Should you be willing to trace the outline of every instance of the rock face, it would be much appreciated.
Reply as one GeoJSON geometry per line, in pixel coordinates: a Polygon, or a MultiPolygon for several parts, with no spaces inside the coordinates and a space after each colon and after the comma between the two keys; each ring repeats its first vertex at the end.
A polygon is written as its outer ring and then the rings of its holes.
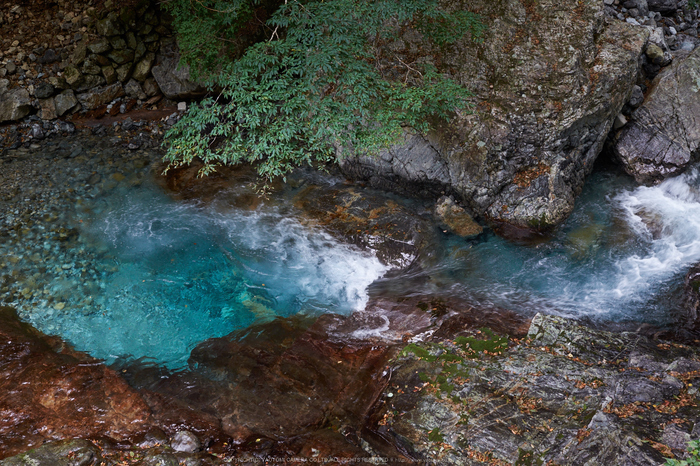
{"type": "Polygon", "coordinates": [[[186,65],[180,66],[180,56],[176,41],[172,40],[169,44],[162,44],[157,63],[151,71],[158,85],[163,93],[167,98],[175,100],[192,99],[204,96],[206,90],[200,85],[190,80],[189,68],[186,65]]]}
{"type": "Polygon", "coordinates": [[[408,135],[406,143],[376,157],[346,154],[341,163],[345,173],[378,186],[390,186],[416,193],[420,188],[437,193],[443,190],[460,198],[476,213],[495,223],[506,222],[520,227],[542,229],[557,224],[571,212],[574,201],[601,148],[613,121],[631,95],[649,33],[646,29],[604,18],[602,1],[590,0],[579,2],[561,2],[550,0],[531,2],[479,0],[470,3],[470,9],[480,14],[487,25],[483,40],[477,44],[466,37],[444,51],[431,50],[414,30],[390,46],[393,55],[419,53],[423,60],[435,62],[438,55],[442,66],[474,93],[474,114],[463,114],[425,139],[408,135]]]}
{"type": "Polygon", "coordinates": [[[537,314],[533,319],[526,339],[511,340],[489,332],[462,331],[407,347],[392,365],[392,382],[382,396],[383,407],[376,415],[379,430],[413,453],[412,459],[451,465],[492,464],[663,464],[664,457],[685,455],[687,441],[700,435],[696,421],[700,413],[697,385],[700,356],[696,348],[664,343],[632,333],[616,334],[592,330],[565,319],[537,314]]]}
{"type": "Polygon", "coordinates": [[[7,456],[48,440],[77,436],[108,436],[118,439],[124,439],[143,431],[152,425],[149,408],[138,393],[132,389],[116,373],[90,357],[67,349],[60,340],[46,337],[27,324],[21,323],[13,309],[2,307],[0,311],[0,410],[0,456],[7,456]]]}
{"type": "Polygon", "coordinates": [[[614,151],[626,171],[641,183],[653,183],[678,174],[684,169],[696,154],[700,143],[700,122],[697,117],[700,112],[700,50],[696,50],[684,60],[678,60],[660,73],[654,81],[652,89],[647,96],[642,106],[632,113],[630,122],[615,136],[614,151]]]}

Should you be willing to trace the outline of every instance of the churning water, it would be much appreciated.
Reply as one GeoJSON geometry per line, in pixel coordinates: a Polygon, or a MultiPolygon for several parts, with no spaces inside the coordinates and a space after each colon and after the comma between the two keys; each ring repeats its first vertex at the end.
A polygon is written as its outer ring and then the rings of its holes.
{"type": "Polygon", "coordinates": [[[688,268],[700,260],[700,171],[696,168],[685,174],[652,187],[634,187],[626,176],[607,173],[595,173],[588,182],[573,214],[549,241],[529,246],[516,245],[490,234],[471,244],[452,238],[447,238],[445,252],[433,266],[410,277],[419,282],[423,279],[421,293],[449,289],[450,293],[483,305],[499,306],[527,313],[542,312],[619,321],[644,321],[657,324],[667,324],[674,306],[678,306],[680,285],[688,268]]]}
{"type": "MultiPolygon", "coordinates": [[[[78,349],[112,362],[120,358],[147,358],[175,369],[186,364],[191,348],[205,339],[224,335],[258,321],[300,313],[314,315],[325,312],[348,313],[364,307],[370,294],[458,296],[475,305],[498,306],[524,313],[543,312],[620,321],[642,321],[668,325],[683,277],[689,266],[700,261],[700,171],[696,169],[654,187],[634,187],[627,176],[601,171],[591,176],[573,214],[551,239],[527,247],[506,241],[488,232],[471,241],[438,232],[439,238],[408,272],[386,274],[387,270],[372,253],[348,246],[322,231],[299,220],[288,199],[265,203],[253,210],[236,206],[224,198],[206,203],[173,200],[154,184],[149,167],[135,153],[91,159],[46,159],[57,175],[51,180],[64,197],[52,207],[47,193],[42,220],[22,223],[6,216],[0,251],[0,296],[42,331],[63,336],[78,349]],[[90,170],[105,170],[98,184],[73,181],[87,171],[86,163],[92,163],[90,170]],[[115,177],[116,167],[130,175],[115,177]]],[[[429,217],[429,206],[417,207],[418,215],[429,217]]]]}

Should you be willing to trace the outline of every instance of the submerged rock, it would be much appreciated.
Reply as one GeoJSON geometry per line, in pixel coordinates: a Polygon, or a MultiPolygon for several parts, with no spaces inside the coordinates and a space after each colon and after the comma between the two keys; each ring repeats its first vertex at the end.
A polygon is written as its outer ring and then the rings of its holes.
{"type": "Polygon", "coordinates": [[[375,252],[379,260],[384,264],[397,269],[404,269],[413,263],[419,256],[422,248],[428,244],[433,232],[431,223],[395,201],[379,193],[354,188],[350,186],[338,186],[328,187],[312,185],[305,188],[294,199],[295,205],[302,209],[308,218],[345,241],[375,252]]]}
{"type": "Polygon", "coordinates": [[[684,60],[677,60],[657,76],[650,91],[641,107],[632,113],[630,122],[615,135],[614,152],[626,171],[641,183],[654,183],[681,173],[696,155],[700,144],[700,123],[696,117],[700,112],[700,50],[696,50],[684,60]]]}
{"type": "Polygon", "coordinates": [[[87,440],[75,439],[66,440],[51,442],[0,462],[0,466],[89,466],[93,464],[98,464],[102,458],[98,447],[87,440]]]}
{"type": "Polygon", "coordinates": [[[0,450],[3,456],[7,456],[48,440],[76,436],[108,436],[118,439],[125,439],[147,428],[153,424],[149,408],[139,394],[131,388],[112,370],[87,355],[73,351],[58,339],[45,336],[29,325],[20,322],[14,310],[4,307],[0,309],[0,405],[3,415],[0,419],[0,450]]]}
{"type": "Polygon", "coordinates": [[[452,197],[444,196],[437,201],[435,211],[436,215],[441,223],[451,232],[459,236],[467,237],[477,235],[483,233],[483,228],[477,223],[473,219],[463,208],[457,205],[452,197]]]}
{"type": "MultiPolygon", "coordinates": [[[[392,45],[392,56],[416,52],[424,60],[434,63],[439,53],[441,66],[474,93],[473,102],[476,106],[472,114],[458,112],[455,119],[424,138],[407,134],[406,142],[376,157],[345,153],[341,162],[344,172],[380,187],[390,187],[413,193],[428,192],[439,197],[441,191],[454,193],[475,213],[495,223],[505,222],[520,227],[539,230],[556,225],[569,215],[586,176],[591,170],[615,118],[629,99],[636,81],[649,30],[613,20],[605,20],[602,1],[592,0],[577,2],[541,1],[524,4],[506,0],[478,0],[470,3],[470,10],[479,13],[487,26],[482,41],[474,42],[467,37],[439,51],[431,49],[421,35],[410,30],[392,45]]],[[[409,63],[416,59],[415,54],[402,61],[409,63]]]]}

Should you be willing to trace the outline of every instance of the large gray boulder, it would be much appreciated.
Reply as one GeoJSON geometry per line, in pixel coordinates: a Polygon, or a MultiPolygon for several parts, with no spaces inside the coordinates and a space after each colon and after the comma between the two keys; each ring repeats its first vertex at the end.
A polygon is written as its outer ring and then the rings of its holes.
{"type": "Polygon", "coordinates": [[[629,99],[639,71],[642,56],[649,34],[649,30],[603,17],[603,2],[592,0],[577,2],[543,0],[526,4],[513,0],[476,0],[469,3],[471,11],[478,11],[487,27],[482,41],[476,42],[467,37],[443,49],[430,49],[419,33],[411,31],[389,46],[393,54],[408,64],[419,54],[422,60],[437,62],[473,92],[473,113],[459,112],[452,121],[424,139],[410,134],[405,143],[374,158],[347,152],[341,153],[341,168],[349,175],[382,187],[391,186],[413,192],[427,190],[439,195],[442,190],[457,196],[475,213],[494,223],[539,230],[556,225],[569,215],[586,176],[591,170],[615,118],[629,99]]]}
{"type": "Polygon", "coordinates": [[[206,94],[206,89],[198,83],[193,82],[190,78],[189,67],[184,64],[180,65],[180,58],[179,49],[176,42],[174,41],[162,45],[157,59],[157,63],[151,70],[151,72],[164,95],[169,99],[176,100],[193,99],[202,97],[206,94]]]}
{"type": "Polygon", "coordinates": [[[619,131],[614,140],[614,151],[626,171],[641,183],[653,183],[678,174],[685,169],[700,145],[700,65],[700,48],[683,60],[677,60],[670,66],[666,68],[656,77],[643,105],[632,113],[630,122],[619,131]]]}
{"type": "Polygon", "coordinates": [[[17,121],[29,115],[33,110],[29,93],[26,89],[18,88],[7,90],[6,84],[0,82],[0,123],[10,121],[17,121]]]}

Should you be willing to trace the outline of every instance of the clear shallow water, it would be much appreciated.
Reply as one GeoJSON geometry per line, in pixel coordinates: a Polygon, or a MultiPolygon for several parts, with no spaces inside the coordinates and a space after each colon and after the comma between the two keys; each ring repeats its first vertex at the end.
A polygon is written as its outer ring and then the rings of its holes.
{"type": "Polygon", "coordinates": [[[211,337],[222,336],[256,322],[299,313],[314,314],[330,311],[344,313],[363,308],[368,298],[366,287],[386,271],[375,257],[338,242],[326,233],[307,227],[275,208],[247,211],[217,204],[202,205],[173,201],[152,186],[103,199],[99,206],[79,216],[82,232],[90,247],[103,250],[107,260],[113,263],[111,275],[103,283],[94,301],[102,311],[60,322],[56,330],[81,349],[108,360],[129,355],[134,358],[147,357],[176,366],[186,363],[189,352],[197,343],[211,337]]]}
{"type": "MultiPolygon", "coordinates": [[[[273,199],[254,209],[235,207],[224,192],[218,201],[202,203],[171,200],[152,180],[149,164],[157,154],[109,153],[97,147],[83,158],[48,158],[33,167],[46,167],[46,181],[40,169],[33,175],[39,186],[55,186],[55,190],[20,192],[36,212],[24,217],[20,210],[12,210],[0,225],[0,297],[42,331],[63,336],[77,348],[110,362],[123,358],[148,358],[176,369],[185,365],[191,349],[206,338],[222,336],[260,320],[299,313],[348,312],[363,308],[370,294],[456,296],[476,305],[498,306],[529,314],[537,311],[608,320],[670,324],[685,270],[700,260],[700,173],[696,170],[651,188],[635,187],[626,176],[600,172],[591,177],[570,219],[547,241],[528,246],[511,243],[488,232],[473,241],[438,233],[439,239],[410,271],[384,276],[387,270],[373,255],[345,245],[319,229],[298,220],[289,198],[273,199]],[[99,181],[86,181],[97,172],[99,181]]],[[[417,214],[429,217],[427,206],[417,206],[417,214]]],[[[333,183],[316,175],[312,181],[333,183]]]]}

